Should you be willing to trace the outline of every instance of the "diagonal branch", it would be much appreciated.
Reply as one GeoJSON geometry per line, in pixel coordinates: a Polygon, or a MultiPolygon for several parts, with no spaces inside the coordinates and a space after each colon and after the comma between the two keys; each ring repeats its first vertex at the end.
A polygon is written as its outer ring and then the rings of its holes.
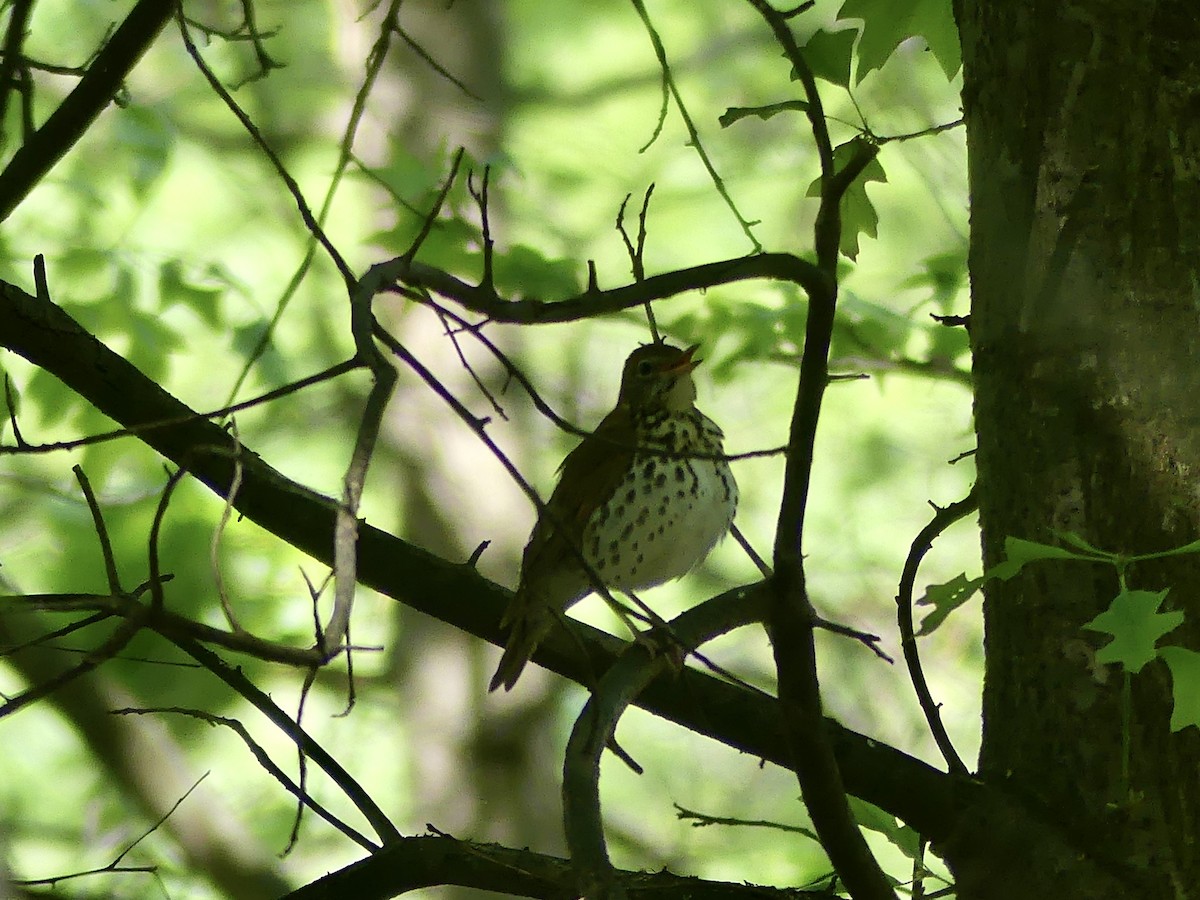
{"type": "MultiPolygon", "coordinates": [[[[189,474],[224,498],[234,475],[232,438],[215,424],[196,418],[193,412],[86,331],[56,305],[0,281],[0,343],[48,371],[121,425],[129,427],[175,419],[179,424],[145,431],[139,438],[171,460],[188,463],[189,474]]],[[[359,530],[359,581],[410,606],[493,643],[504,643],[499,621],[511,594],[466,565],[451,563],[363,523],[359,530]]],[[[638,697],[637,705],[691,730],[790,769],[793,759],[777,727],[784,711],[768,694],[725,683],[698,671],[686,668],[677,678],[657,679],[638,697]]],[[[951,792],[951,780],[929,766],[890,747],[828,721],[827,728],[849,791],[891,812],[936,842],[952,829],[969,797],[951,792]]],[[[242,447],[243,483],[234,502],[238,512],[315,559],[331,566],[336,501],[284,477],[249,449],[242,447]]],[[[575,622],[575,635],[552,633],[535,656],[536,662],[582,684],[607,669],[627,643],[600,631],[575,622]]]]}
{"type": "Polygon", "coordinates": [[[140,0],[96,57],[81,80],[44,123],[14,155],[0,176],[0,221],[5,221],[33,188],[83,135],[116,94],[121,84],[173,14],[176,4],[167,0],[140,0]]]}

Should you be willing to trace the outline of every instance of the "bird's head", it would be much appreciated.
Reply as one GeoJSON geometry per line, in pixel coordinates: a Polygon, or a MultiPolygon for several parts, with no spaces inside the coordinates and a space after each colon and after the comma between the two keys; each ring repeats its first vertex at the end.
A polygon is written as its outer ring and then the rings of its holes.
{"type": "Polygon", "coordinates": [[[665,409],[670,412],[684,412],[692,408],[697,395],[691,373],[701,360],[693,359],[699,344],[680,349],[661,342],[638,347],[628,358],[624,367],[620,390],[620,402],[635,411],[665,409]]]}

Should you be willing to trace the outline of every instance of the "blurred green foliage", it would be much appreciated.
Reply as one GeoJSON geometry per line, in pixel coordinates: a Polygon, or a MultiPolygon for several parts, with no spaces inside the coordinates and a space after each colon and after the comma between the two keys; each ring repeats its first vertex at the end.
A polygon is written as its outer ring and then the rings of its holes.
{"type": "MultiPolygon", "coordinates": [[[[0,278],[30,287],[32,256],[45,253],[52,296],[86,327],[185,403],[206,410],[277,387],[350,356],[345,287],[322,251],[301,271],[311,240],[281,180],[184,54],[178,34],[169,27],[130,78],[124,93],[10,219],[0,241],[0,278]]],[[[948,502],[966,493],[971,463],[944,464],[971,447],[969,398],[961,382],[906,375],[931,362],[966,373],[966,337],[927,314],[965,314],[965,156],[960,131],[889,143],[846,201],[842,300],[833,353],[846,369],[876,374],[829,390],[810,519],[813,593],[829,614],[894,639],[891,598],[908,542],[926,516],[925,501],[948,502]]],[[[661,122],[661,75],[642,23],[627,3],[565,4],[509,0],[491,11],[502,23],[488,104],[460,96],[475,187],[488,164],[497,287],[507,296],[557,299],[579,291],[594,260],[601,288],[627,283],[631,266],[613,224],[622,199],[656,185],[647,220],[647,273],[743,255],[751,246],[696,155],[673,107],[661,122]]],[[[765,247],[810,256],[816,158],[803,110],[722,123],[722,112],[800,100],[787,63],[749,6],[664,0],[648,6],[701,139],[734,202],[765,247]]],[[[829,872],[821,851],[792,837],[717,826],[698,831],[674,820],[672,801],[719,815],[804,822],[793,779],[634,712],[623,740],[648,771],[640,780],[614,765],[603,782],[620,865],[674,866],[708,876],[798,885],[829,872]]],[[[7,593],[105,590],[97,539],[70,468],[80,463],[99,494],[126,587],[147,577],[147,534],[165,479],[159,458],[130,437],[62,454],[5,457],[0,476],[0,575],[7,593]]],[[[201,50],[318,210],[339,166],[339,147],[378,21],[340,3],[256,3],[267,52],[284,65],[259,78],[252,44],[211,36],[201,50]]],[[[835,141],[917,132],[959,116],[947,1],[889,4],[824,2],[794,23],[818,75],[835,141]],[[844,19],[866,19],[862,35],[844,19]]],[[[449,413],[403,372],[394,425],[373,469],[363,509],[370,520],[424,546],[439,541],[404,478],[423,480],[444,528],[465,546],[493,539],[481,570],[510,585],[531,512],[518,491],[449,413]]],[[[406,250],[432,205],[454,149],[451,110],[404,92],[429,65],[397,38],[324,224],[355,272],[406,250]],[[445,135],[428,142],[414,122],[445,135]]],[[[137,803],[105,781],[70,719],[44,703],[4,722],[14,757],[0,777],[4,829],[16,870],[30,877],[102,865],[143,828],[137,803]],[[72,800],[44,808],[37,799],[52,793],[72,800]]],[[[754,282],[659,303],[657,317],[670,338],[705,344],[701,405],[726,428],[731,453],[780,445],[785,437],[807,305],[795,287],[754,282]]],[[[394,669],[424,663],[366,651],[359,655],[360,705],[349,719],[330,718],[345,705],[344,680],[331,675],[310,699],[308,726],[410,830],[449,819],[482,840],[502,834],[504,810],[427,809],[419,801],[422,740],[396,711],[394,669]]],[[[489,327],[488,336],[515,354],[556,407],[588,426],[612,403],[620,358],[649,334],[639,311],[597,321],[533,329],[489,327]]],[[[347,378],[238,415],[240,439],[291,478],[337,495],[365,390],[363,378],[347,378]]],[[[244,627],[302,647],[312,639],[313,607],[300,570],[319,583],[325,572],[250,523],[234,521],[221,537],[220,568],[244,627]]],[[[175,716],[161,721],[187,750],[186,768],[203,773],[270,864],[286,839],[292,801],[228,735],[175,716]]],[[[822,639],[827,705],[847,723],[924,757],[935,755],[902,679],[858,648],[822,639]]],[[[210,549],[222,503],[186,482],[167,512],[161,551],[172,610],[222,626],[210,549]]],[[[178,654],[147,638],[102,673],[147,702],[253,717],[203,671],[177,668],[178,654]]],[[[26,441],[71,440],[115,427],[51,376],[5,354],[26,441]]],[[[931,640],[930,677],[968,757],[977,743],[978,620],[962,615],[931,640]]],[[[108,2],[37,3],[26,48],[32,59],[83,65],[121,11],[108,2]]],[[[544,491],[570,437],[554,434],[466,339],[463,344],[510,417],[491,431],[544,491]]],[[[483,271],[479,209],[460,178],[418,258],[470,281],[483,271]]],[[[427,311],[384,296],[376,307],[482,416],[494,413],[462,369],[442,327],[427,311]]],[[[760,550],[770,546],[782,460],[750,459],[737,471],[745,497],[739,523],[760,550]]],[[[651,595],[663,612],[754,574],[730,541],[692,581],[651,595]]],[[[283,870],[297,883],[357,857],[357,849],[311,821],[283,870]]],[[[207,897],[214,889],[180,859],[164,832],[133,855],[160,866],[164,895],[207,897]]],[[[390,648],[402,635],[393,602],[362,592],[354,633],[363,644],[390,648]]],[[[760,635],[720,642],[734,669],[769,687],[769,655],[760,635]]],[[[978,566],[974,534],[953,533],[929,565],[932,581],[978,566]]],[[[301,674],[241,658],[237,664],[293,710],[301,674]]],[[[872,821],[898,878],[910,871],[911,835],[876,815],[872,821]]],[[[40,120],[75,83],[70,76],[36,71],[35,112],[40,120]]],[[[187,4],[188,15],[221,31],[237,27],[238,4],[187,4]]],[[[146,884],[112,876],[77,887],[118,896],[154,896],[146,884]]],[[[458,718],[493,716],[476,677],[458,718]]],[[[93,630],[39,652],[69,653],[101,642],[93,630]]],[[[263,728],[256,734],[285,766],[293,753],[284,739],[263,728]]],[[[0,690],[13,695],[25,685],[14,667],[0,668],[0,690]]],[[[453,40],[424,48],[452,69],[453,40]]],[[[577,692],[559,698],[564,723],[578,710],[577,692]]],[[[600,608],[580,614],[611,625],[600,608]]]]}

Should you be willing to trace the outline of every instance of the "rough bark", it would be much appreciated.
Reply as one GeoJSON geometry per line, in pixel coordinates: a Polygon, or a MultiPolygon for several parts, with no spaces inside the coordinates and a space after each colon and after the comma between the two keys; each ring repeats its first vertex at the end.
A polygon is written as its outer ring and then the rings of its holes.
{"type": "MultiPolygon", "coordinates": [[[[1029,4],[964,0],[958,12],[964,55],[972,220],[970,259],[979,479],[985,566],[1001,561],[1007,535],[1054,543],[1054,532],[1075,532],[1101,548],[1129,553],[1168,549],[1195,540],[1200,532],[1198,405],[1200,394],[1197,233],[1200,216],[1200,20],[1190,0],[1128,4],[1105,0],[1029,4]]],[[[1200,857],[1195,842],[1200,816],[1200,734],[1193,728],[1170,734],[1170,678],[1159,660],[1132,678],[1130,782],[1122,781],[1122,674],[1094,663],[1094,652],[1107,638],[1080,627],[1105,609],[1118,591],[1113,569],[1080,563],[1035,563],[1010,582],[992,581],[985,591],[986,666],[981,776],[1046,813],[1068,832],[1079,851],[1125,884],[1129,897],[1200,897],[1200,857]]],[[[1200,558],[1184,556],[1131,569],[1131,587],[1170,591],[1164,609],[1184,609],[1188,621],[1165,642],[1200,648],[1200,558]]],[[[989,896],[982,880],[962,897],[989,896]]],[[[964,888],[976,882],[959,866],[964,888]]]]}

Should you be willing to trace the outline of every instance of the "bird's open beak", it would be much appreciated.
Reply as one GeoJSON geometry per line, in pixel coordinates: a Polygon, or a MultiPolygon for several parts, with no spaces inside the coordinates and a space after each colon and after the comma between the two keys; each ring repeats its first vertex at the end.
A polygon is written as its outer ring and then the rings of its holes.
{"type": "Polygon", "coordinates": [[[663,372],[673,374],[681,374],[690,373],[699,365],[702,360],[694,358],[694,355],[699,348],[701,344],[694,344],[684,350],[680,358],[672,364],[664,367],[663,372]]]}

